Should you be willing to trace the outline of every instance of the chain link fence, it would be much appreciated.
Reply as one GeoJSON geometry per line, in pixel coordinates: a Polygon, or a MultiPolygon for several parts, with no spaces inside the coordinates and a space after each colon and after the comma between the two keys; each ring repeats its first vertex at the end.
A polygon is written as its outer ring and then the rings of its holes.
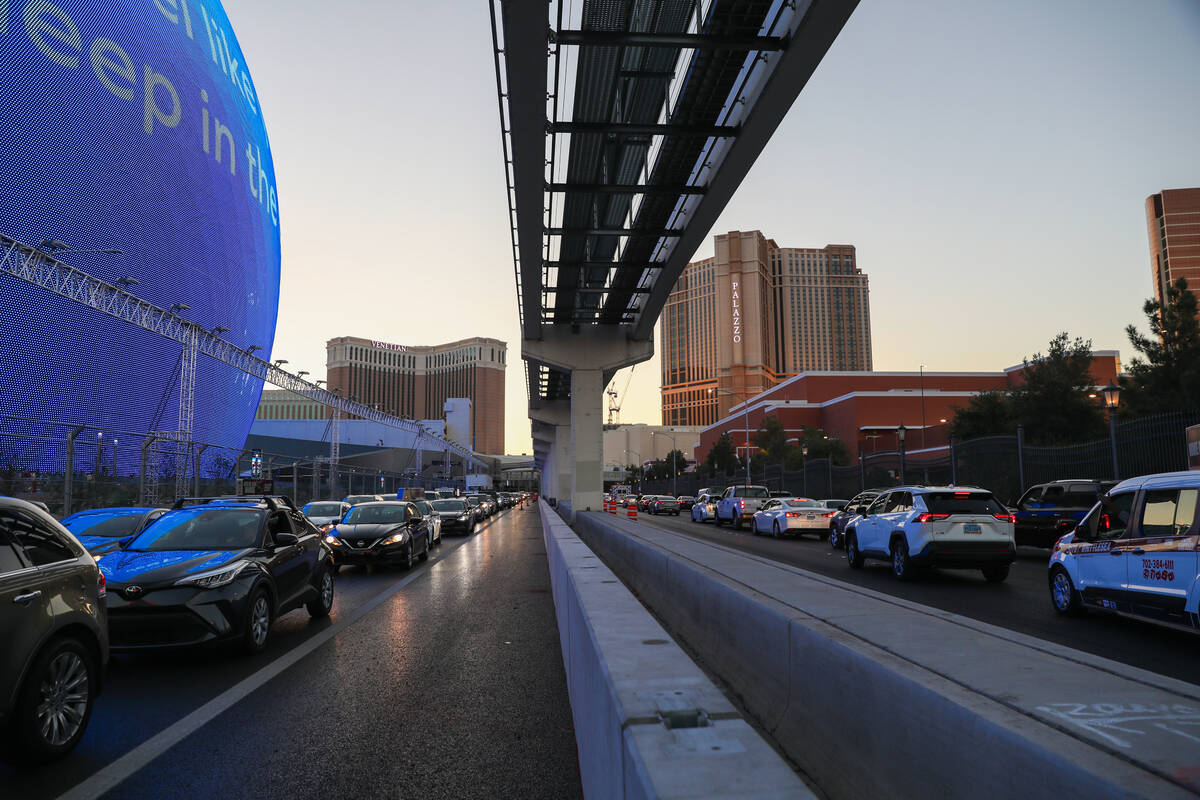
{"type": "MultiPolygon", "coordinates": [[[[181,442],[171,433],[148,434],[0,414],[0,494],[43,503],[58,517],[93,508],[121,506],[168,506],[181,496],[216,496],[234,494],[239,476],[250,476],[253,451],[191,441],[181,442]]],[[[291,497],[298,505],[321,499],[339,499],[350,494],[394,494],[402,488],[463,487],[463,480],[424,476],[355,465],[344,461],[333,467],[326,456],[297,457],[261,451],[262,478],[274,478],[274,492],[291,497]]]]}
{"type": "MultiPolygon", "coordinates": [[[[1030,446],[1021,434],[986,437],[913,453],[885,452],[865,454],[859,462],[850,466],[833,465],[829,459],[808,459],[801,470],[787,471],[779,464],[751,471],[751,482],[777,490],[818,498],[849,498],[865,489],[911,484],[940,485],[952,484],[976,486],[992,490],[1001,501],[1014,504],[1028,486],[1060,479],[1086,479],[1107,480],[1188,469],[1185,428],[1200,423],[1200,413],[1172,412],[1119,423],[1116,427],[1115,453],[1118,473],[1113,472],[1114,444],[1110,438],[1063,446],[1030,446]]],[[[674,485],[679,495],[695,495],[702,489],[720,488],[747,480],[744,469],[723,476],[707,477],[694,474],[679,475],[674,485]]],[[[641,481],[641,491],[648,493],[671,493],[672,480],[641,481]]]]}

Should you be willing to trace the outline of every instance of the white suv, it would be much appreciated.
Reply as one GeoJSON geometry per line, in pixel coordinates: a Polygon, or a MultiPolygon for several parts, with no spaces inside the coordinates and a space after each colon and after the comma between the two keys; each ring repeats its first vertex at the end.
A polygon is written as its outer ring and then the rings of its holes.
{"type": "Polygon", "coordinates": [[[1200,531],[1196,515],[1200,504],[1200,472],[1178,472],[1143,476],[1123,481],[1101,497],[1074,530],[1057,540],[1049,564],[1049,581],[1052,604],[1060,614],[1074,615],[1086,608],[1102,610],[1193,631],[1200,630],[1200,531]]]}
{"type": "Polygon", "coordinates": [[[902,580],[911,579],[918,568],[923,566],[980,569],[989,582],[1004,581],[1015,558],[1014,517],[988,491],[970,487],[898,487],[882,492],[860,516],[852,519],[846,528],[845,544],[848,563],[853,568],[861,568],[865,558],[889,559],[894,574],[902,580]]]}

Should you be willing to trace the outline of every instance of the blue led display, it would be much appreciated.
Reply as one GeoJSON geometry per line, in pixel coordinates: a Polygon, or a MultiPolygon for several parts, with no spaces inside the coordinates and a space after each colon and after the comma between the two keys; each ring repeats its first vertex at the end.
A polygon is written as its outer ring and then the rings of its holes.
{"type": "MultiPolygon", "coordinates": [[[[128,275],[140,282],[130,290],[157,305],[188,304],[184,316],[210,329],[220,325],[231,330],[222,336],[239,346],[259,345],[261,358],[271,354],[277,316],[280,270],[279,201],[261,105],[229,20],[217,0],[0,0],[0,231],[31,245],[53,238],[78,249],[121,249],[123,256],[84,253],[60,256],[64,262],[109,281],[128,275]]],[[[5,306],[0,318],[0,412],[139,432],[177,428],[179,344],[8,277],[0,279],[5,306]]],[[[197,363],[194,440],[240,448],[250,427],[262,383],[203,355],[197,363]]]]}

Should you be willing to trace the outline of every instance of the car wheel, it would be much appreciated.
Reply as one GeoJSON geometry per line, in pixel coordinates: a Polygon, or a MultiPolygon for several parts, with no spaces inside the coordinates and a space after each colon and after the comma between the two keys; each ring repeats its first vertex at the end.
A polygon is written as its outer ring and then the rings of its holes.
{"type": "Polygon", "coordinates": [[[863,566],[864,558],[862,554],[858,549],[856,535],[853,531],[847,531],[845,539],[845,548],[847,560],[850,567],[854,569],[859,569],[863,566]]]}
{"type": "Polygon", "coordinates": [[[911,579],[914,571],[911,563],[907,541],[902,538],[897,538],[893,540],[891,549],[892,559],[892,570],[894,575],[903,582],[911,579]]]}
{"type": "Polygon", "coordinates": [[[772,530],[774,538],[780,538],[781,534],[780,527],[777,520],[773,524],[773,530],[772,530]]]}
{"type": "Polygon", "coordinates": [[[992,583],[996,583],[1003,582],[1008,577],[1010,569],[1010,565],[1003,565],[983,568],[982,572],[987,582],[992,583]]]}
{"type": "Polygon", "coordinates": [[[1074,586],[1069,573],[1063,568],[1059,566],[1051,572],[1050,583],[1050,591],[1052,603],[1057,613],[1064,616],[1080,616],[1084,611],[1079,593],[1074,586]]]}
{"type": "Polygon", "coordinates": [[[328,616],[332,608],[334,596],[334,590],[332,574],[332,569],[323,569],[320,573],[317,584],[318,595],[308,602],[306,607],[311,616],[315,618],[328,616]]]}
{"type": "Polygon", "coordinates": [[[87,727],[92,710],[98,669],[94,655],[85,644],[75,638],[52,638],[35,659],[20,690],[9,725],[7,747],[14,763],[38,764],[63,756],[75,747],[87,727]]]}
{"type": "Polygon", "coordinates": [[[742,517],[740,513],[735,513],[731,521],[734,529],[740,531],[743,526],[743,522],[742,517]]]}
{"type": "Polygon", "coordinates": [[[429,534],[427,534],[426,542],[426,546],[422,553],[420,554],[419,559],[422,563],[423,562],[427,561],[429,557],[429,551],[431,546],[428,538],[429,534]]]}
{"type": "Polygon", "coordinates": [[[839,548],[840,544],[838,533],[835,527],[831,527],[829,534],[829,543],[831,547],[835,549],[839,548]]]}
{"type": "Polygon", "coordinates": [[[249,655],[260,653],[266,648],[269,638],[271,623],[271,605],[266,590],[260,587],[253,591],[247,604],[246,618],[243,629],[242,640],[242,648],[249,655]]]}
{"type": "Polygon", "coordinates": [[[723,523],[719,511],[714,514],[714,522],[715,526],[719,528],[723,523]]]}

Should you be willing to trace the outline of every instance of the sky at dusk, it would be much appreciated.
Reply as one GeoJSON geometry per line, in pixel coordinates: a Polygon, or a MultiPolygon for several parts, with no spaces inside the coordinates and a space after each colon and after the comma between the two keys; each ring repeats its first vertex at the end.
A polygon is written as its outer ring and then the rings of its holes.
{"type": "MultiPolygon", "coordinates": [[[[1131,357],[1123,327],[1142,320],[1140,305],[1152,292],[1143,200],[1160,189],[1200,186],[1200,0],[1010,0],[863,0],[712,232],[759,229],[785,247],[855,244],[860,267],[870,276],[874,366],[885,370],[999,370],[1035,353],[1063,329],[1131,357]]],[[[283,275],[274,357],[288,359],[290,368],[324,376],[325,340],[344,334],[416,346],[484,335],[509,342],[505,430],[509,453],[531,452],[501,149],[487,1],[225,0],[257,87],[274,155],[282,227],[283,275]]],[[[623,422],[660,422],[658,357],[636,367],[621,414],[623,422]]],[[[713,254],[710,240],[695,257],[713,254]]]]}

